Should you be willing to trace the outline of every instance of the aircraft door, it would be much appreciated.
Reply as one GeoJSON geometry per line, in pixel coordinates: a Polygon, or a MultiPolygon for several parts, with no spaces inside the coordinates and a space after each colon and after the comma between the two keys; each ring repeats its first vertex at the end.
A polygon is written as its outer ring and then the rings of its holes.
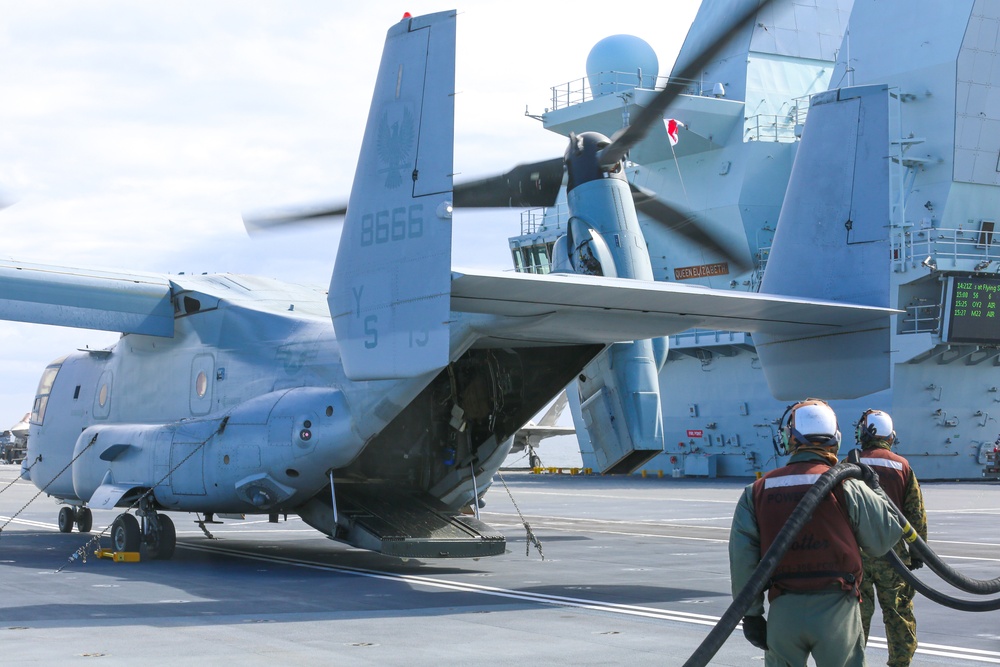
{"type": "Polygon", "coordinates": [[[189,387],[190,393],[190,410],[193,415],[205,415],[211,411],[213,400],[215,372],[214,358],[213,354],[201,354],[194,357],[192,362],[189,387]]]}
{"type": "Polygon", "coordinates": [[[175,439],[171,445],[169,465],[171,490],[177,495],[206,495],[204,476],[204,442],[179,442],[175,434],[175,439]]]}

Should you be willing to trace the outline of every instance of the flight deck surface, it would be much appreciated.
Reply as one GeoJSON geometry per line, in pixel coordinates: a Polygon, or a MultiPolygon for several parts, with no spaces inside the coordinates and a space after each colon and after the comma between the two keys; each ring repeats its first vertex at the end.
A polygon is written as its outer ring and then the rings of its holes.
{"type": "MultiPolygon", "coordinates": [[[[732,511],[746,480],[531,475],[512,471],[502,473],[514,503],[498,478],[487,494],[482,519],[507,535],[508,553],[485,559],[402,561],[334,543],[293,517],[272,525],[262,516],[207,526],[216,539],[209,539],[193,521],[195,515],[175,514],[177,550],[173,560],[119,563],[93,557],[69,562],[69,556],[112,522],[116,511],[95,511],[92,535],[57,532],[57,504],[42,495],[0,532],[0,630],[5,664],[61,665],[96,656],[101,665],[239,664],[244,665],[422,665],[441,664],[682,665],[730,603],[727,542],[732,511]],[[518,508],[540,544],[545,559],[527,539],[518,508]]],[[[924,485],[932,549],[971,578],[990,579],[1000,575],[1000,483],[929,483],[924,485]]],[[[995,614],[948,610],[917,596],[918,666],[1000,664],[1000,633],[995,614]]],[[[744,666],[763,659],[737,630],[710,664],[744,666]]],[[[18,480],[0,495],[0,526],[36,494],[34,486],[18,480]]],[[[887,655],[879,611],[867,652],[869,665],[884,664],[887,655]]],[[[918,572],[926,582],[955,596],[972,597],[955,591],[924,569],[918,572]]],[[[0,489],[16,478],[17,466],[0,466],[0,489]]]]}

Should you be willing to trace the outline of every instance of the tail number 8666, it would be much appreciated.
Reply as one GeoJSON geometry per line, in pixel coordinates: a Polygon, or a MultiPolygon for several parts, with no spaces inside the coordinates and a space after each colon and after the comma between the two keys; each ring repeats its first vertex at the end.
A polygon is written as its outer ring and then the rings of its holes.
{"type": "Polygon", "coordinates": [[[372,245],[418,238],[423,235],[423,204],[412,204],[407,207],[399,207],[362,215],[361,224],[360,245],[364,247],[372,245]]]}

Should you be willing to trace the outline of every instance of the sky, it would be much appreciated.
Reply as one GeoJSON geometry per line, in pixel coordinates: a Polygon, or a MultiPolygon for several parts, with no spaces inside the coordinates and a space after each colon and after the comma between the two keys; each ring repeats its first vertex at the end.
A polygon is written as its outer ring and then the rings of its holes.
{"type": "MultiPolygon", "coordinates": [[[[312,226],[266,237],[247,237],[241,214],[292,205],[347,201],[386,30],[407,11],[414,15],[456,8],[439,2],[354,2],[307,0],[286,3],[226,0],[157,2],[41,0],[0,0],[0,204],[1,256],[42,263],[168,273],[251,273],[294,282],[327,285],[339,235],[335,226],[312,226]]],[[[552,86],[583,78],[588,51],[603,37],[624,33],[643,38],[657,51],[661,75],[667,75],[700,4],[699,0],[636,1],[620,12],[606,2],[561,3],[471,0],[458,8],[455,167],[460,179],[496,174],[522,162],[560,156],[566,141],[524,114],[544,112],[552,86]]],[[[10,427],[28,411],[45,364],[81,347],[104,348],[114,343],[119,334],[0,321],[0,430],[10,427]]],[[[456,212],[454,220],[454,265],[505,270],[511,268],[507,239],[520,233],[519,211],[456,212]]]]}

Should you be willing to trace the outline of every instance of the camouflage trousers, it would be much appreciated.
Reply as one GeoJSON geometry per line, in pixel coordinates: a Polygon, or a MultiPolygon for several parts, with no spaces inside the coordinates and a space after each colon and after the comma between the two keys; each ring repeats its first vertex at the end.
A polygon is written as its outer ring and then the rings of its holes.
{"type": "Polygon", "coordinates": [[[881,608],[886,634],[889,656],[887,663],[890,667],[904,667],[909,666],[917,646],[916,631],[916,623],[913,611],[914,589],[904,582],[888,563],[882,559],[866,559],[864,561],[864,576],[860,587],[862,624],[866,643],[870,632],[871,621],[874,611],[876,596],[881,608]]]}

